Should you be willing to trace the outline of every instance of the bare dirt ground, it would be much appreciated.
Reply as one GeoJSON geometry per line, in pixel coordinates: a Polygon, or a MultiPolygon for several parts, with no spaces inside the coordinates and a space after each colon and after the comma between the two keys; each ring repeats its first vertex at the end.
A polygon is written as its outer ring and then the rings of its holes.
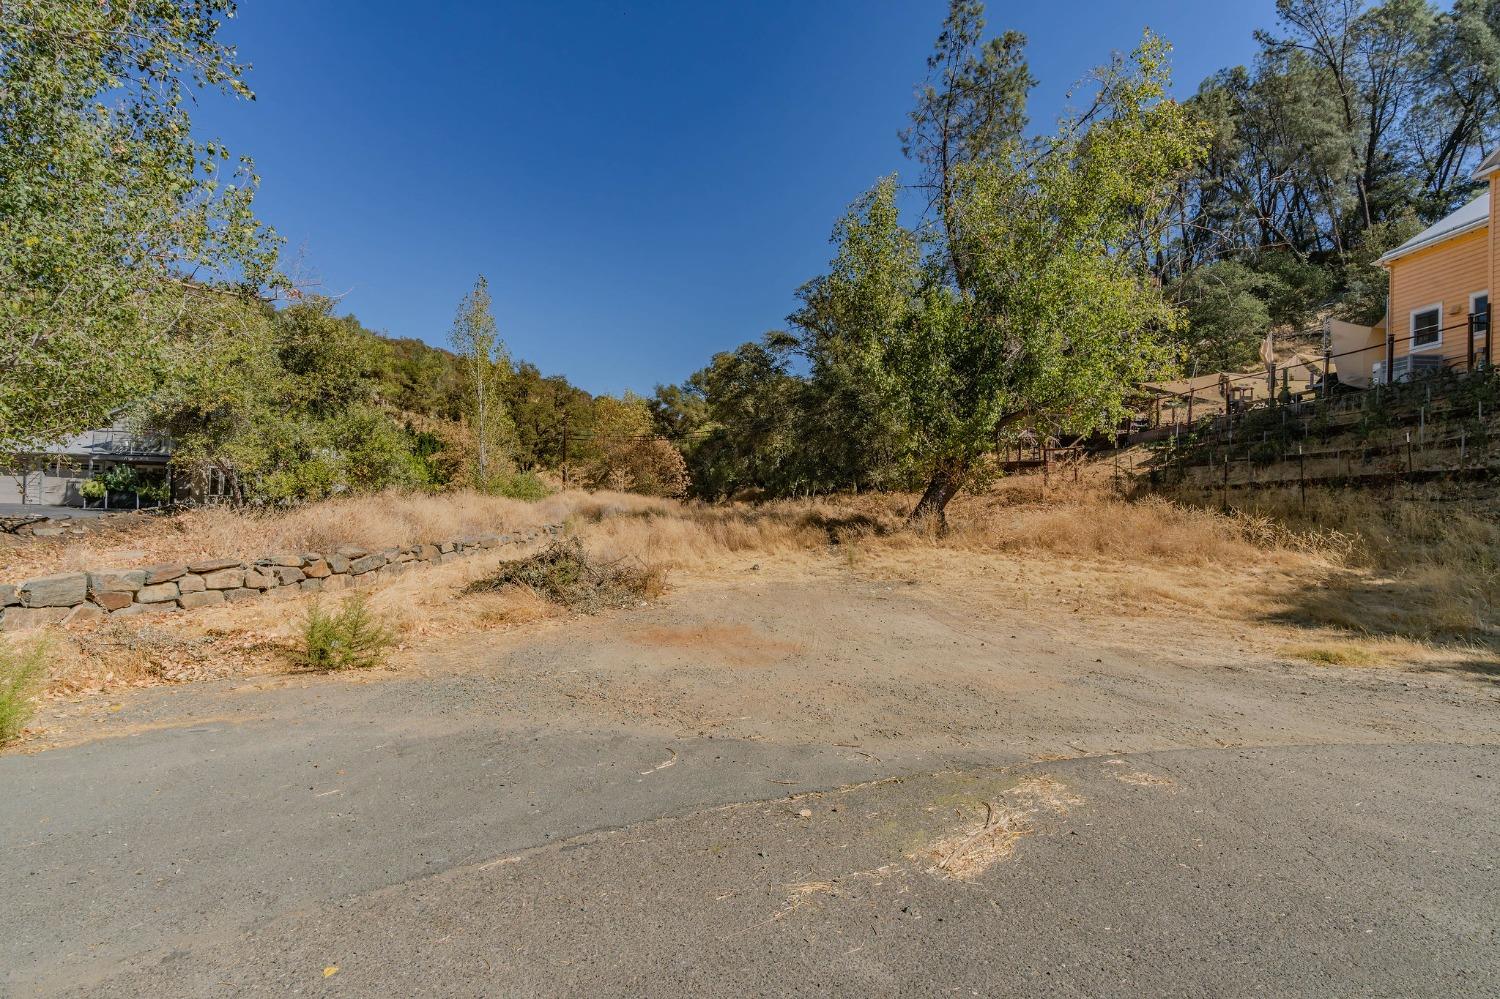
{"type": "Polygon", "coordinates": [[[1289,623],[1278,609],[1286,568],[1182,561],[1152,567],[1111,559],[850,543],[812,548],[724,552],[673,571],[662,600],[585,618],[563,616],[523,594],[461,602],[456,590],[487,567],[458,563],[391,583],[389,608],[407,607],[408,640],[389,667],[350,675],[288,674],[273,653],[299,616],[295,603],[173,623],[209,641],[260,635],[240,666],[201,682],[84,688],[46,702],[29,739],[0,759],[0,878],[17,889],[0,955],[0,994],[197,996],[337,991],[363,995],[745,994],[1292,995],[1485,995],[1500,989],[1493,920],[1500,880],[1487,845],[1500,830],[1500,797],[1489,787],[1500,752],[1500,690],[1490,653],[1477,647],[1366,639],[1289,623]],[[1307,649],[1363,649],[1355,666],[1310,663],[1307,649]]]}
{"type": "MultiPolygon", "coordinates": [[[[1308,646],[1309,632],[1271,622],[1227,622],[1155,596],[1133,597],[1131,568],[926,550],[872,554],[851,565],[845,554],[774,558],[676,576],[670,598],[651,606],[592,617],[570,617],[523,600],[497,608],[490,628],[474,623],[455,591],[487,570],[487,561],[450,567],[419,583],[452,617],[416,621],[392,667],[353,677],[289,676],[272,639],[247,640],[238,684],[181,688],[150,708],[154,726],[218,711],[226,689],[237,702],[258,689],[434,680],[482,686],[486,708],[549,724],[604,724],[734,738],[912,749],[959,754],[966,750],[1038,758],[1138,751],[1188,745],[1250,745],[1467,734],[1439,705],[1500,701],[1490,661],[1482,652],[1390,644],[1375,665],[1321,666],[1289,655],[1308,646]],[[1413,691],[1425,694],[1397,713],[1386,700],[1413,691]]],[[[23,752],[107,736],[137,712],[122,712],[126,690],[107,687],[47,703],[23,752]]],[[[291,603],[255,609],[255,622],[293,631],[301,608],[291,603]]],[[[208,618],[186,626],[203,631],[208,654],[238,651],[208,618]]],[[[1494,731],[1486,717],[1472,733],[1478,739],[1494,731]]]]}

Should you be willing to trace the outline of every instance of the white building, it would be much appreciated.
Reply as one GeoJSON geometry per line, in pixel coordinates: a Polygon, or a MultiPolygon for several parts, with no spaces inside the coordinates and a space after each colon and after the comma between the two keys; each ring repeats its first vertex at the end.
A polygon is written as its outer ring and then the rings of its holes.
{"type": "MultiPolygon", "coordinates": [[[[114,466],[125,465],[158,480],[169,475],[170,442],[159,438],[141,437],[117,420],[112,426],[83,432],[58,444],[41,448],[19,460],[19,466],[0,470],[0,503],[84,506],[82,483],[114,466]]],[[[111,495],[109,503],[132,505],[138,501],[132,496],[111,495]]],[[[95,500],[87,505],[98,506],[103,501],[95,500]]]]}

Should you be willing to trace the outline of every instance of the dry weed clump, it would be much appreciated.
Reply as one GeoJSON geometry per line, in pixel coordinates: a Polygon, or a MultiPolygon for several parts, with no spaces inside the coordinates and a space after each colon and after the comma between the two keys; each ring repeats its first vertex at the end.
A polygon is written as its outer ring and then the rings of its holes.
{"type": "Polygon", "coordinates": [[[1377,664],[1381,659],[1367,649],[1358,646],[1340,643],[1329,644],[1294,646],[1283,649],[1284,654],[1293,658],[1321,665],[1365,666],[1377,664]]]}
{"type": "MultiPolygon", "coordinates": [[[[117,621],[84,631],[68,631],[52,637],[45,697],[57,700],[98,693],[121,687],[146,687],[278,671],[293,647],[289,637],[240,624],[232,614],[207,614],[197,619],[185,614],[170,622],[117,621]]],[[[285,615],[285,604],[278,611],[285,615]]]]}
{"type": "Polygon", "coordinates": [[[496,573],[467,585],[465,593],[491,593],[513,587],[522,587],[570,610],[591,614],[607,608],[626,606],[660,596],[666,586],[664,569],[624,559],[605,561],[589,555],[576,537],[554,542],[545,549],[527,558],[502,564],[496,573]]]}
{"type": "Polygon", "coordinates": [[[972,881],[1012,854],[1019,840],[1035,831],[1037,820],[1044,814],[1062,815],[1082,803],[1082,799],[1070,793],[1065,785],[1048,774],[1023,780],[1005,794],[1000,801],[983,801],[984,817],[940,838],[914,853],[911,858],[926,862],[928,872],[946,879],[972,881]]]}

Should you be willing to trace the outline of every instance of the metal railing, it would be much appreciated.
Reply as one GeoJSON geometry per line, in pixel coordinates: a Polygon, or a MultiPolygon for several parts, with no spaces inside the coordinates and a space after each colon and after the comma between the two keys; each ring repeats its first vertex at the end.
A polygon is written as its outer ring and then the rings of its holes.
{"type": "Polygon", "coordinates": [[[90,431],[89,451],[100,456],[122,457],[126,456],[165,457],[170,456],[172,449],[171,441],[165,437],[137,435],[128,431],[109,429],[90,431]]]}

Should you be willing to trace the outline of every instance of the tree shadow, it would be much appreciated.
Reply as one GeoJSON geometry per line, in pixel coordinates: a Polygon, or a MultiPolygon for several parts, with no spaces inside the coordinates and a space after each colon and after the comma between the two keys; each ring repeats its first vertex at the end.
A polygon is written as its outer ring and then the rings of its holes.
{"type": "Polygon", "coordinates": [[[1263,616],[1264,620],[1301,629],[1326,631],[1329,627],[1347,633],[1351,639],[1401,639],[1420,643],[1445,657],[1438,661],[1406,663],[1406,668],[1416,672],[1441,672],[1500,683],[1500,637],[1492,621],[1493,608],[1484,595],[1457,574],[1385,578],[1349,572],[1305,583],[1282,595],[1280,608],[1263,616]]]}

